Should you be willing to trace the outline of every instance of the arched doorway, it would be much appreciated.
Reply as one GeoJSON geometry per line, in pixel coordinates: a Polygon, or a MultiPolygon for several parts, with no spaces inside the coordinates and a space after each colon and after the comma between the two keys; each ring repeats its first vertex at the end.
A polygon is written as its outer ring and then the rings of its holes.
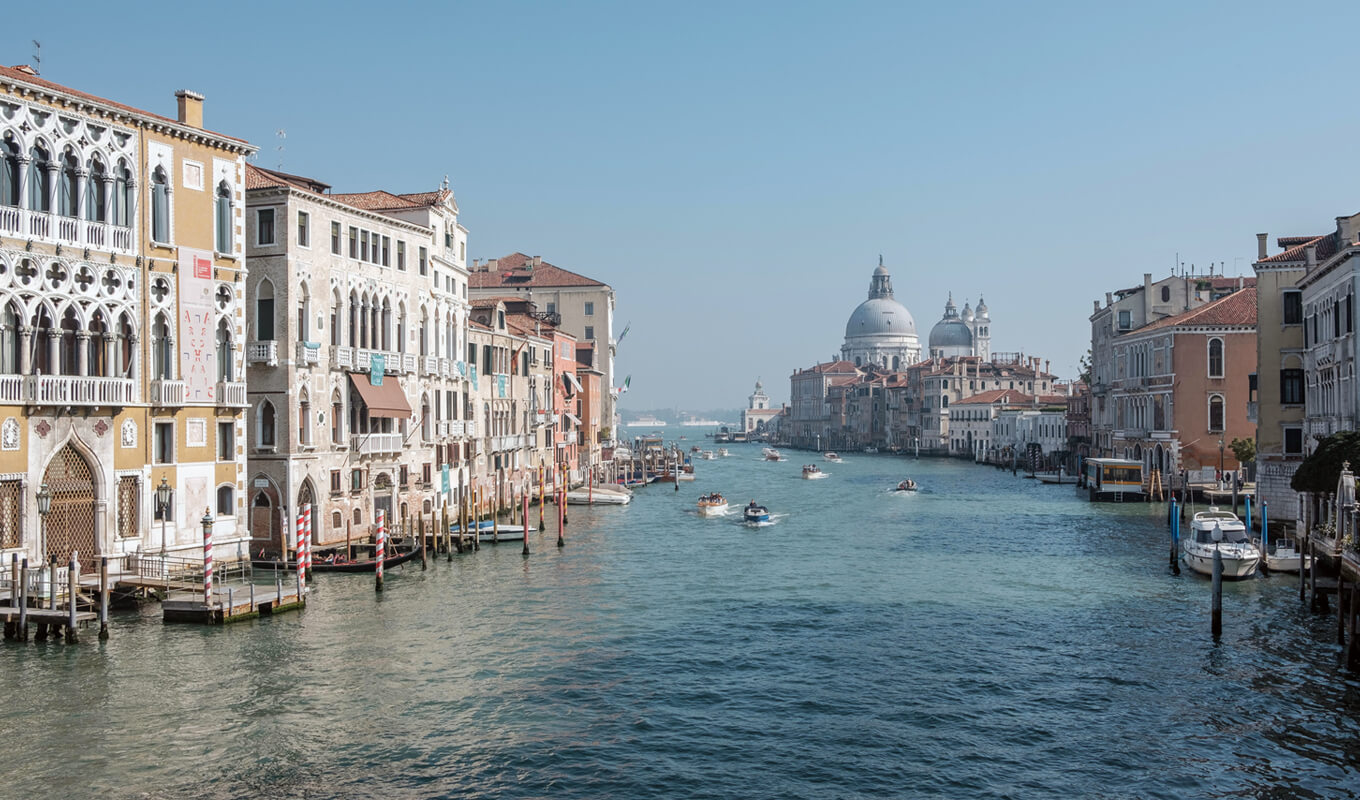
{"type": "Polygon", "coordinates": [[[258,552],[263,549],[275,554],[284,552],[278,529],[278,520],[274,510],[274,504],[269,492],[262,489],[256,491],[251,503],[250,520],[252,543],[252,552],[258,552]]]}
{"type": "Polygon", "coordinates": [[[391,475],[386,472],[381,472],[375,477],[373,486],[374,521],[376,525],[376,512],[380,510],[383,512],[385,525],[389,532],[394,530],[396,523],[393,516],[393,487],[391,475]]]}
{"type": "Polygon", "coordinates": [[[59,563],[66,563],[73,551],[78,551],[82,561],[88,564],[98,553],[97,547],[95,501],[96,497],[94,476],[90,464],[71,444],[66,444],[48,464],[43,479],[52,495],[50,510],[46,520],[46,536],[45,545],[48,555],[59,563]]]}

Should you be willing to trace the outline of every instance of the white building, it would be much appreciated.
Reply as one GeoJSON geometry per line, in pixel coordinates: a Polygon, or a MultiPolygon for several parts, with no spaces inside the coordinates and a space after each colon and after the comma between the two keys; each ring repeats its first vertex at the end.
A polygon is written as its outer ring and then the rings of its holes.
{"type": "Polygon", "coordinates": [[[842,360],[851,362],[856,366],[877,366],[894,370],[902,369],[920,359],[921,350],[913,317],[904,305],[894,299],[890,275],[881,262],[873,273],[867,299],[853,311],[847,323],[845,340],[841,349],[842,360]]]}
{"type": "Polygon", "coordinates": [[[976,313],[966,303],[962,314],[958,312],[951,296],[947,300],[943,318],[932,328],[928,342],[930,358],[949,358],[974,355],[984,361],[990,360],[990,320],[988,307],[980,297],[976,313]]]}
{"type": "Polygon", "coordinates": [[[1303,315],[1303,344],[1305,452],[1311,452],[1318,438],[1360,427],[1360,385],[1356,380],[1356,324],[1355,297],[1360,285],[1360,221],[1359,215],[1337,218],[1337,229],[1328,243],[1316,242],[1306,248],[1307,273],[1298,281],[1303,315]],[[1319,260],[1318,251],[1328,254],[1319,260]]]}
{"type": "Polygon", "coordinates": [[[748,407],[742,413],[742,429],[746,434],[762,433],[770,422],[781,413],[781,409],[771,409],[769,396],[764,392],[762,383],[757,379],[754,392],[748,397],[748,407]]]}

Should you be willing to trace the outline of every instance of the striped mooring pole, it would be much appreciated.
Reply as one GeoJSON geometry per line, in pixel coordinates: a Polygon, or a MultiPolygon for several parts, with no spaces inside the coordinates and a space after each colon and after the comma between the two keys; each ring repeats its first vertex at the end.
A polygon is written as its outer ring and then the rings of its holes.
{"type": "Polygon", "coordinates": [[[305,579],[306,566],[305,559],[305,532],[303,515],[299,512],[296,522],[295,565],[295,570],[300,581],[305,579]]]}
{"type": "Polygon", "coordinates": [[[305,541],[305,555],[307,574],[309,576],[313,576],[312,569],[313,563],[312,559],[313,543],[312,506],[309,502],[303,506],[303,526],[305,541]]]}
{"type": "Polygon", "coordinates": [[[384,509],[377,509],[376,558],[376,579],[375,590],[379,592],[383,591],[384,572],[383,565],[385,554],[386,529],[385,524],[385,513],[384,509]]]}
{"type": "Polygon", "coordinates": [[[205,509],[205,514],[202,521],[203,533],[204,561],[204,582],[205,604],[210,610],[212,606],[213,572],[213,550],[212,537],[213,519],[210,509],[205,509]]]}

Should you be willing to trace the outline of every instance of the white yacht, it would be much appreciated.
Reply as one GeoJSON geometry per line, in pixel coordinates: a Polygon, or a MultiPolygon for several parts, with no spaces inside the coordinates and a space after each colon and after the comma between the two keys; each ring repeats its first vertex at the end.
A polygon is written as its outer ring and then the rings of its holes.
{"type": "Polygon", "coordinates": [[[625,487],[614,485],[597,485],[593,487],[580,487],[567,492],[567,503],[573,505],[627,505],[633,498],[633,492],[625,487]]]}
{"type": "Polygon", "coordinates": [[[1208,511],[1195,513],[1188,536],[1183,539],[1182,558],[1191,569],[1205,575],[1212,575],[1215,550],[1221,554],[1224,579],[1246,578],[1255,574],[1261,561],[1261,551],[1249,538],[1244,525],[1235,514],[1211,506],[1208,511]]]}

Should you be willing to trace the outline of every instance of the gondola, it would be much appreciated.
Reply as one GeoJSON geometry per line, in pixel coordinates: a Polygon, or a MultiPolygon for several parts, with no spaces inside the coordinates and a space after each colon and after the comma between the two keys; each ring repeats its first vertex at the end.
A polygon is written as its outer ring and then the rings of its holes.
{"type": "MultiPolygon", "coordinates": [[[[358,561],[340,560],[334,561],[317,560],[312,563],[311,570],[316,573],[330,572],[343,573],[372,572],[376,570],[377,559],[358,561]]],[[[398,553],[385,557],[383,561],[384,570],[408,562],[420,556],[420,549],[414,549],[409,551],[398,553]]]]}

